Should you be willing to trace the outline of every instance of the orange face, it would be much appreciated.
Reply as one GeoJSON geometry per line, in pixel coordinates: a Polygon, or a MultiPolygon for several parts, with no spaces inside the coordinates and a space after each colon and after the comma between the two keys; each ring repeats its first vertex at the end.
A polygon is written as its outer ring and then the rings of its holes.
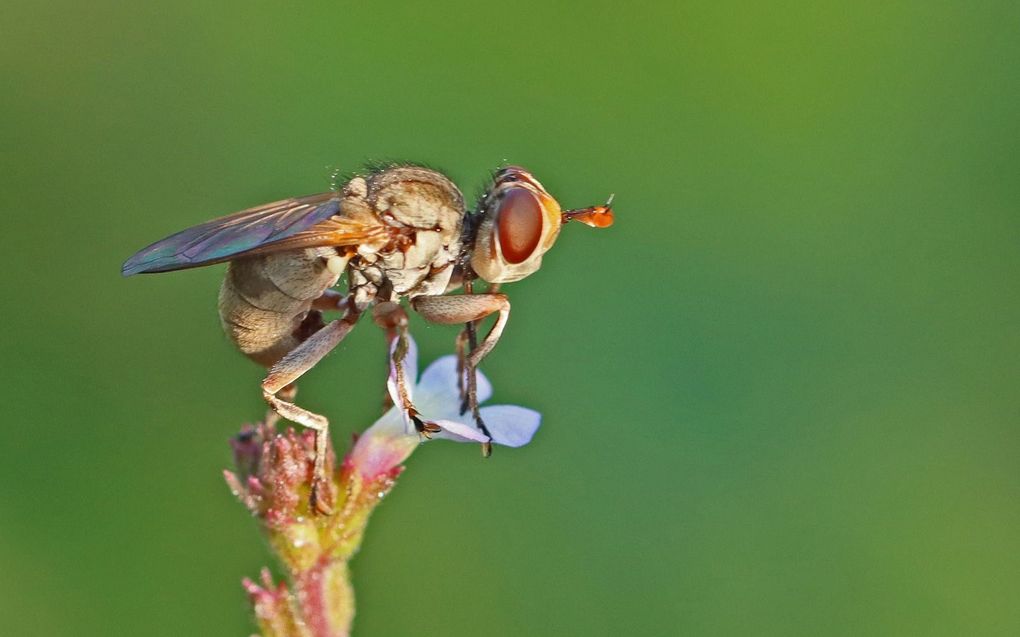
{"type": "Polygon", "coordinates": [[[542,256],[554,243],[563,224],[572,219],[576,219],[594,227],[606,227],[612,223],[612,212],[608,205],[573,211],[563,212],[559,204],[527,170],[513,165],[502,169],[497,173],[493,184],[482,203],[482,218],[476,236],[471,266],[484,281],[498,283],[517,281],[539,269],[542,256]]]}

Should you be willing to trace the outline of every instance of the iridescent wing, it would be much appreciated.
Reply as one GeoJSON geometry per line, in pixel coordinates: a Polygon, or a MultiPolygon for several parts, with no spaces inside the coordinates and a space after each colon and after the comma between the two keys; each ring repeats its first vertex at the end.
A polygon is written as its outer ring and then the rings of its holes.
{"type": "Polygon", "coordinates": [[[141,250],[128,259],[122,266],[122,275],[128,276],[140,273],[164,272],[202,266],[229,260],[242,255],[308,247],[354,245],[378,238],[384,229],[341,218],[332,219],[340,210],[340,194],[330,192],[297,198],[287,199],[252,208],[201,224],[176,233],[141,250]]]}

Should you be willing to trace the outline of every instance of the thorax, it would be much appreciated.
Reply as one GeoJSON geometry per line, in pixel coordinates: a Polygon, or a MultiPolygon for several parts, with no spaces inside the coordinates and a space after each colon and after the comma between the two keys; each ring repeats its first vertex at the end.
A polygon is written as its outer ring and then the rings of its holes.
{"type": "Polygon", "coordinates": [[[461,217],[442,216],[430,227],[419,227],[401,235],[401,239],[376,250],[371,246],[363,246],[349,264],[350,292],[354,294],[355,304],[363,309],[375,301],[394,301],[405,296],[434,295],[443,293],[449,284],[461,246],[461,217]]]}
{"type": "Polygon", "coordinates": [[[405,296],[434,295],[443,293],[446,289],[461,251],[461,237],[465,213],[463,200],[458,189],[444,176],[431,170],[415,167],[405,167],[386,171],[369,178],[364,190],[345,200],[344,205],[372,211],[378,222],[392,229],[391,238],[381,245],[362,244],[349,264],[349,286],[357,307],[362,310],[375,301],[393,301],[405,296]]]}

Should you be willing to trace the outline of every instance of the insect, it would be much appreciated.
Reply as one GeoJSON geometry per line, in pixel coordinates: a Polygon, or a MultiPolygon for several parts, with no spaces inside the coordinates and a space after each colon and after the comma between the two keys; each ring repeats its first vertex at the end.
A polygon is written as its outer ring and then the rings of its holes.
{"type": "MultiPolygon", "coordinates": [[[[248,209],[186,229],[140,250],[123,264],[122,275],[163,272],[229,262],[219,295],[219,312],[223,329],[245,356],[269,369],[261,389],[275,419],[277,415],[317,431],[312,501],[314,510],[329,512],[317,495],[325,479],[324,453],[328,432],[328,419],[295,405],[296,380],[336,347],[370,308],[374,321],[395,336],[406,333],[407,317],[400,302],[407,297],[410,307],[430,322],[465,325],[456,343],[462,373],[462,412],[471,409],[478,426],[487,434],[475,397],[475,369],[500,338],[509,317],[510,300],[498,291],[500,284],[519,280],[540,269],[543,254],[553,245],[563,224],[575,219],[595,228],[613,224],[612,203],[564,212],[558,203],[527,170],[512,165],[498,170],[474,211],[467,211],[460,189],[440,172],[417,165],[393,165],[353,177],[335,191],[283,200],[248,209]],[[497,320],[479,343],[475,323],[495,313],[497,320]],[[340,311],[341,317],[326,323],[323,311],[340,311]],[[473,289],[477,278],[489,284],[484,292],[473,289]],[[335,289],[342,274],[346,274],[346,292],[335,289]]],[[[397,377],[401,407],[425,437],[439,429],[420,416],[407,396],[404,379],[397,377]]]]}

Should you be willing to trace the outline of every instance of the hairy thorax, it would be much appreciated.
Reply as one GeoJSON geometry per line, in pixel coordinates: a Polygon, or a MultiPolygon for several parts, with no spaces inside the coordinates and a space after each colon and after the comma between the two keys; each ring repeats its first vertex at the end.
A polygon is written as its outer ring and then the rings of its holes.
{"type": "Polygon", "coordinates": [[[393,230],[384,244],[362,244],[349,266],[349,284],[357,309],[363,310],[375,301],[394,301],[403,296],[435,295],[443,293],[449,284],[460,249],[464,210],[463,200],[459,190],[443,175],[427,169],[407,167],[382,173],[381,177],[360,183],[353,179],[344,200],[343,207],[361,207],[369,210],[393,230]],[[363,183],[366,190],[359,191],[363,183]]]}

